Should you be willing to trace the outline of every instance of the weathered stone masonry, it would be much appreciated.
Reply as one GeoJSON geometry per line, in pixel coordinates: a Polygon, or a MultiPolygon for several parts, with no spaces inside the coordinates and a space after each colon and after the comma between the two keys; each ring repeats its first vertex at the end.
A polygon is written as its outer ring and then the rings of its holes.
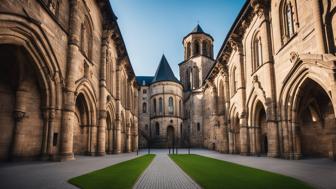
{"type": "Polygon", "coordinates": [[[76,154],[99,155],[110,153],[130,152],[137,149],[137,85],[134,72],[130,63],[124,43],[114,14],[108,1],[96,1],[74,0],[65,1],[55,0],[23,0],[21,1],[3,1],[0,5],[0,57],[2,61],[1,65],[0,90],[0,160],[33,159],[39,158],[61,160],[73,159],[76,154]]]}

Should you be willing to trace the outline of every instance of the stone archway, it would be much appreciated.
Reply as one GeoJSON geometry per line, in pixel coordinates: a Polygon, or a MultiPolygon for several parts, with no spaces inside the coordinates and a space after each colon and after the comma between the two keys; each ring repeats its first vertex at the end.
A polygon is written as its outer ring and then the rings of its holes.
{"type": "Polygon", "coordinates": [[[46,96],[39,77],[40,76],[36,69],[35,62],[25,48],[20,46],[7,44],[2,44],[0,47],[0,58],[1,62],[0,67],[0,160],[15,159],[21,158],[29,159],[36,158],[41,155],[42,147],[44,126],[41,108],[46,106],[46,96]]]}
{"type": "Polygon", "coordinates": [[[105,152],[109,154],[112,154],[113,152],[113,144],[114,132],[115,128],[113,118],[111,118],[111,116],[109,112],[107,114],[106,122],[105,139],[105,152]]]}
{"type": "Polygon", "coordinates": [[[170,125],[170,126],[167,127],[167,143],[168,147],[173,147],[175,144],[175,134],[174,127],[170,125]]]}
{"type": "Polygon", "coordinates": [[[332,102],[327,92],[316,82],[308,78],[302,84],[299,90],[295,103],[296,107],[295,109],[296,121],[298,124],[297,129],[295,129],[297,133],[296,138],[297,153],[301,154],[306,157],[328,157],[330,152],[333,152],[333,143],[336,136],[336,123],[335,114],[332,102]]]}
{"type": "Polygon", "coordinates": [[[90,114],[88,105],[87,101],[82,93],[81,93],[77,96],[76,100],[75,113],[75,117],[73,129],[73,151],[75,155],[78,154],[87,154],[89,151],[89,146],[90,118],[90,114]]]}
{"type": "Polygon", "coordinates": [[[266,112],[265,109],[263,105],[260,101],[258,101],[255,109],[256,131],[256,153],[262,155],[267,155],[268,151],[268,135],[267,137],[268,131],[266,116],[266,112]]]}

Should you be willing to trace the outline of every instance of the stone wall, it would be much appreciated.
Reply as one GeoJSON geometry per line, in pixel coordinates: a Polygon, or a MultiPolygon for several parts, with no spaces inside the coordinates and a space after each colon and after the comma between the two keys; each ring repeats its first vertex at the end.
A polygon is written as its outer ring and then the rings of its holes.
{"type": "Polygon", "coordinates": [[[39,158],[61,160],[74,159],[74,154],[104,155],[106,153],[137,150],[137,102],[138,96],[134,73],[128,58],[115,16],[111,9],[108,1],[103,1],[98,4],[93,1],[77,0],[65,1],[51,0],[53,1],[40,0],[32,1],[24,0],[22,1],[5,1],[0,4],[0,39],[1,56],[5,63],[1,65],[1,70],[8,70],[12,75],[2,74],[1,81],[0,121],[5,127],[1,127],[0,159],[34,159],[39,158]],[[122,145],[121,138],[128,138],[122,145]]]}

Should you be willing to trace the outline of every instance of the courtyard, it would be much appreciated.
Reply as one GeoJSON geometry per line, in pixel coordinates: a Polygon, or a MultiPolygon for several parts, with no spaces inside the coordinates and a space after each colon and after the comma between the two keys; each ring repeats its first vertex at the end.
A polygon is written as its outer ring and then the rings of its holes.
{"type": "MultiPolygon", "coordinates": [[[[76,160],[63,162],[29,162],[7,163],[1,163],[0,168],[0,177],[2,188],[18,189],[22,188],[29,189],[42,189],[46,188],[51,189],[55,188],[75,189],[76,187],[68,183],[70,179],[78,176],[138,157],[136,153],[126,153],[128,154],[109,155],[101,157],[76,156],[76,160]]],[[[224,154],[204,149],[191,149],[191,153],[250,167],[295,178],[315,188],[331,189],[336,188],[336,163],[327,159],[314,159],[294,160],[290,161],[286,160],[263,157],[257,157],[233,155],[224,154]]],[[[141,175],[133,187],[136,188],[202,188],[169,158],[168,149],[152,149],[151,153],[156,155],[153,161],[141,175]]],[[[188,154],[188,149],[179,149],[178,154],[188,154]]],[[[147,154],[147,149],[139,151],[139,156],[147,154]]]]}

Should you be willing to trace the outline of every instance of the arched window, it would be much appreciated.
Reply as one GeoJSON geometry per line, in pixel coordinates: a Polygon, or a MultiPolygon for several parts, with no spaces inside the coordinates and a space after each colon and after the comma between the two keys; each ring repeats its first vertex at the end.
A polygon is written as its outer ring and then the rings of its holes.
{"type": "Polygon", "coordinates": [[[144,102],[143,105],[143,113],[147,113],[147,103],[144,102]]]}
{"type": "Polygon", "coordinates": [[[190,88],[190,84],[189,79],[190,75],[189,77],[189,71],[187,68],[185,76],[185,84],[186,90],[189,90],[190,88]]]}
{"type": "Polygon", "coordinates": [[[193,83],[194,81],[193,85],[193,89],[199,88],[199,71],[198,67],[195,66],[193,69],[193,83]]]}
{"type": "Polygon", "coordinates": [[[182,107],[181,100],[179,100],[179,115],[182,116],[182,107]]]}
{"type": "Polygon", "coordinates": [[[161,97],[159,99],[159,113],[162,114],[163,112],[163,101],[161,97]]]}
{"type": "Polygon", "coordinates": [[[85,16],[85,18],[84,22],[81,26],[81,50],[83,54],[84,55],[90,60],[91,60],[91,56],[92,42],[92,29],[90,25],[90,22],[88,16],[85,16]]]}
{"type": "Polygon", "coordinates": [[[290,0],[284,0],[281,5],[280,8],[281,8],[280,13],[281,22],[282,26],[279,28],[282,28],[282,41],[283,43],[287,42],[290,38],[294,36],[295,31],[294,24],[294,17],[293,6],[290,0]]]}
{"type": "Polygon", "coordinates": [[[173,98],[171,97],[169,97],[168,102],[168,110],[169,114],[173,115],[174,113],[174,105],[173,98]]]}
{"type": "Polygon", "coordinates": [[[156,122],[155,128],[155,132],[158,137],[160,134],[160,126],[158,122],[156,122]]]}
{"type": "Polygon", "coordinates": [[[203,41],[202,44],[202,55],[207,56],[209,56],[208,49],[208,45],[207,41],[203,41]]]}
{"type": "Polygon", "coordinates": [[[197,123],[197,130],[199,133],[200,129],[200,123],[197,123]]]}
{"type": "Polygon", "coordinates": [[[232,87],[233,93],[234,95],[237,91],[237,80],[236,71],[237,73],[236,67],[234,67],[232,73],[232,81],[233,89],[232,87]]]}
{"type": "Polygon", "coordinates": [[[156,113],[156,99],[153,99],[153,109],[155,115],[156,113]]]}
{"type": "Polygon", "coordinates": [[[253,72],[257,70],[259,66],[261,66],[263,62],[262,57],[263,56],[262,53],[262,47],[261,36],[260,38],[259,34],[256,34],[253,41],[253,72]]]}
{"type": "Polygon", "coordinates": [[[191,44],[189,41],[187,44],[186,55],[186,59],[187,59],[191,57],[191,44]]]}
{"type": "Polygon", "coordinates": [[[217,105],[218,109],[218,113],[221,115],[223,115],[225,110],[225,106],[224,91],[224,85],[222,80],[221,79],[218,89],[219,89],[218,94],[218,101],[217,105]]]}
{"type": "Polygon", "coordinates": [[[200,54],[200,45],[199,41],[194,41],[193,52],[193,56],[196,56],[200,54]]]}

